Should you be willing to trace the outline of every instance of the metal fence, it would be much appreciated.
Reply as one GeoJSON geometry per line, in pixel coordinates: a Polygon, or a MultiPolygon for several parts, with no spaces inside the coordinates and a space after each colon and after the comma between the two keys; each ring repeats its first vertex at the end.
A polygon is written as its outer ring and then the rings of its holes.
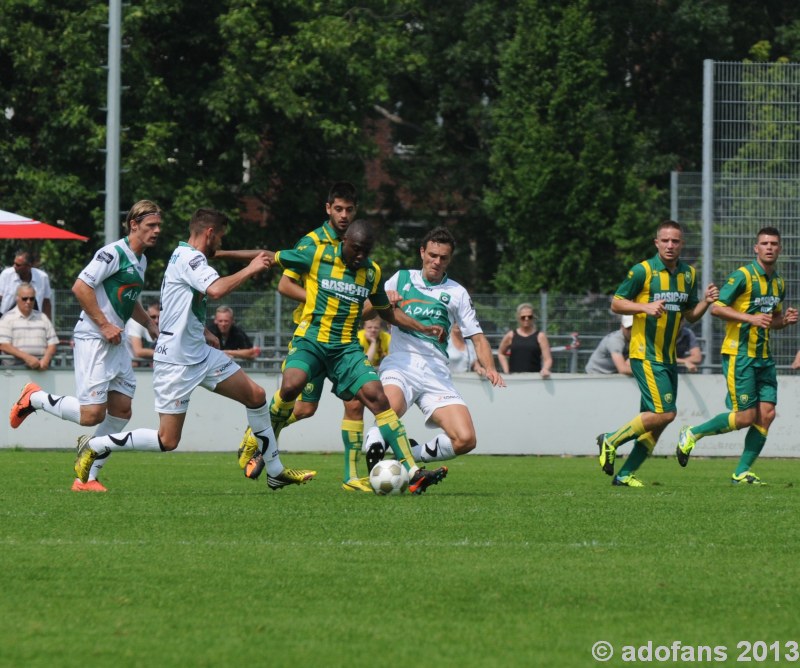
{"type": "MultiPolygon", "coordinates": [[[[534,306],[538,327],[547,334],[551,345],[555,350],[553,371],[582,373],[587,360],[601,338],[619,326],[619,317],[610,311],[610,295],[591,294],[579,295],[558,295],[544,292],[536,295],[524,294],[505,295],[491,294],[473,294],[473,301],[485,332],[493,348],[497,348],[503,335],[516,325],[516,306],[526,301],[534,306]],[[580,346],[567,350],[562,349],[573,344],[575,334],[580,346]]],[[[261,358],[244,365],[267,370],[278,370],[293,331],[292,314],[295,303],[282,298],[275,290],[266,293],[236,292],[223,302],[234,310],[236,321],[262,350],[261,358]]],[[[71,364],[71,332],[81,310],[70,290],[57,290],[55,296],[58,306],[55,325],[62,340],[60,348],[59,364],[71,364]]],[[[786,354],[778,357],[778,364],[788,368],[795,352],[795,348],[786,345],[786,354]]],[[[157,292],[143,292],[142,303],[158,302],[157,292]]],[[[208,318],[212,319],[216,308],[221,302],[208,302],[208,318]]],[[[777,333],[776,340],[780,340],[788,332],[792,332],[792,345],[794,341],[793,329],[777,333]]],[[[693,329],[699,337],[700,329],[696,324],[693,329]]]]}
{"type": "MultiPolygon", "coordinates": [[[[788,303],[797,305],[800,300],[800,147],[800,65],[792,63],[733,63],[705,61],[704,145],[702,191],[703,247],[701,258],[708,261],[708,274],[719,284],[731,272],[753,257],[753,246],[757,231],[764,226],[777,227],[782,233],[783,249],[778,271],[786,281],[788,303]]],[[[691,174],[682,179],[672,199],[691,204],[685,211],[694,220],[696,200],[696,182],[691,174]]],[[[776,336],[773,352],[782,362],[797,349],[797,335],[776,336]]],[[[723,328],[707,326],[706,333],[712,331],[712,350],[718,351],[723,328]]]]}

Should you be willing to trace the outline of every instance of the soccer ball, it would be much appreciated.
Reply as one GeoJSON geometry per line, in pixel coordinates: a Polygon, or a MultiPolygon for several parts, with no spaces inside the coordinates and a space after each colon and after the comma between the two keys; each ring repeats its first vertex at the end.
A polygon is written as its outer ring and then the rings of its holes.
{"type": "Polygon", "coordinates": [[[407,471],[401,463],[396,460],[382,460],[377,463],[370,473],[369,478],[370,483],[376,495],[399,495],[403,493],[408,489],[409,483],[409,476],[407,471]]]}

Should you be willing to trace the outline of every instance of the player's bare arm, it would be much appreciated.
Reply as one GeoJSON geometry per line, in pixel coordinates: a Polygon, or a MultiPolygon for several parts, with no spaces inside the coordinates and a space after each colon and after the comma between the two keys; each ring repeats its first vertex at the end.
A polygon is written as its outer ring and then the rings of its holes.
{"type": "Polygon", "coordinates": [[[137,302],[132,313],[131,318],[145,328],[154,342],[158,337],[159,331],[158,327],[147,312],[142,306],[141,303],[137,302]]]}
{"type": "Polygon", "coordinates": [[[631,300],[614,298],[611,303],[611,310],[615,313],[621,315],[635,315],[640,313],[644,313],[648,316],[658,318],[665,313],[665,301],[661,300],[645,303],[639,303],[631,300]]]}
{"type": "Polygon", "coordinates": [[[719,298],[719,289],[715,284],[711,283],[707,287],[704,294],[704,298],[692,309],[684,312],[684,316],[687,321],[693,323],[700,319],[714,302],[719,298]]]}
{"type": "Polygon", "coordinates": [[[494,360],[491,347],[484,333],[478,333],[473,335],[470,339],[474,345],[477,359],[483,370],[483,374],[495,387],[506,387],[506,383],[495,367],[494,360]]]}
{"type": "Polygon", "coordinates": [[[243,262],[250,262],[264,250],[260,249],[246,249],[231,250],[219,249],[213,254],[214,259],[218,259],[231,260],[243,262]]]}
{"type": "Polygon", "coordinates": [[[711,308],[712,315],[726,321],[733,321],[747,323],[760,328],[767,329],[772,326],[773,317],[773,313],[757,313],[753,314],[741,312],[730,306],[718,304],[714,304],[711,308]]]}
{"type": "Polygon", "coordinates": [[[207,296],[214,300],[221,299],[235,290],[242,284],[250,278],[268,269],[274,260],[274,253],[270,251],[260,251],[245,268],[234,274],[219,278],[209,285],[206,291],[207,296]]]}
{"type": "Polygon", "coordinates": [[[774,314],[771,329],[775,330],[782,329],[792,324],[798,323],[798,310],[794,307],[788,307],[782,313],[774,314]]]}
{"type": "Polygon", "coordinates": [[[438,325],[424,326],[420,322],[409,316],[400,309],[390,307],[387,309],[376,309],[380,317],[391,324],[422,333],[443,342],[445,337],[445,332],[444,328],[438,325]]]}
{"type": "Polygon", "coordinates": [[[105,340],[112,344],[117,345],[121,343],[122,329],[108,321],[98,304],[94,289],[78,277],[73,286],[72,291],[84,312],[98,327],[105,340]]]}
{"type": "Polygon", "coordinates": [[[305,303],[307,294],[305,288],[295,280],[284,274],[280,279],[277,287],[278,291],[281,295],[298,302],[305,303]]]}

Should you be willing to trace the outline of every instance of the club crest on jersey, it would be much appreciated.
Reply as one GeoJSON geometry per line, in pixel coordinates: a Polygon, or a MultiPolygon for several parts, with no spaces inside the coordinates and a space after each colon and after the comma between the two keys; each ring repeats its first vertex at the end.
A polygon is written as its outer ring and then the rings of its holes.
{"type": "Polygon", "coordinates": [[[671,393],[667,393],[664,395],[664,399],[665,403],[672,403],[673,401],[673,394],[671,393]]]}
{"type": "Polygon", "coordinates": [[[97,253],[97,259],[106,263],[111,263],[114,259],[112,255],[105,251],[102,250],[97,253]]]}
{"type": "Polygon", "coordinates": [[[443,292],[439,295],[439,299],[442,303],[447,304],[450,302],[450,295],[447,293],[443,292]]]}
{"type": "Polygon", "coordinates": [[[747,403],[749,399],[749,395],[745,393],[744,393],[740,395],[739,396],[739,403],[741,404],[745,404],[747,403]]]}
{"type": "Polygon", "coordinates": [[[691,272],[690,270],[686,270],[684,275],[686,283],[689,284],[691,283],[691,272]]]}
{"type": "Polygon", "coordinates": [[[375,272],[373,268],[369,268],[366,273],[367,279],[370,282],[374,281],[375,277],[375,272]]]}

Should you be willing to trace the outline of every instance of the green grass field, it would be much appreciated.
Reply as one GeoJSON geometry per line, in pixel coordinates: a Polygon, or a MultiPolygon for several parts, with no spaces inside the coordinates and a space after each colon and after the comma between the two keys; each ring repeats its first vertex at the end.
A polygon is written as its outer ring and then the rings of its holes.
{"type": "Polygon", "coordinates": [[[340,486],[341,454],[282,455],[286,464],[318,469],[320,478],[305,486],[273,492],[241,475],[233,454],[116,454],[106,468],[107,494],[70,493],[72,452],[0,450],[3,477],[0,618],[0,666],[401,666],[567,666],[626,665],[618,655],[626,645],[726,645],[729,659],[713,665],[737,665],[739,641],[800,641],[798,491],[800,461],[762,460],[756,470],[771,485],[760,488],[729,485],[733,461],[693,459],[685,471],[672,459],[649,460],[640,472],[647,489],[612,488],[594,458],[466,457],[451,462],[449,478],[422,496],[382,497],[342,492],[340,486]],[[617,654],[603,665],[591,658],[593,643],[608,640],[617,654]]]}

